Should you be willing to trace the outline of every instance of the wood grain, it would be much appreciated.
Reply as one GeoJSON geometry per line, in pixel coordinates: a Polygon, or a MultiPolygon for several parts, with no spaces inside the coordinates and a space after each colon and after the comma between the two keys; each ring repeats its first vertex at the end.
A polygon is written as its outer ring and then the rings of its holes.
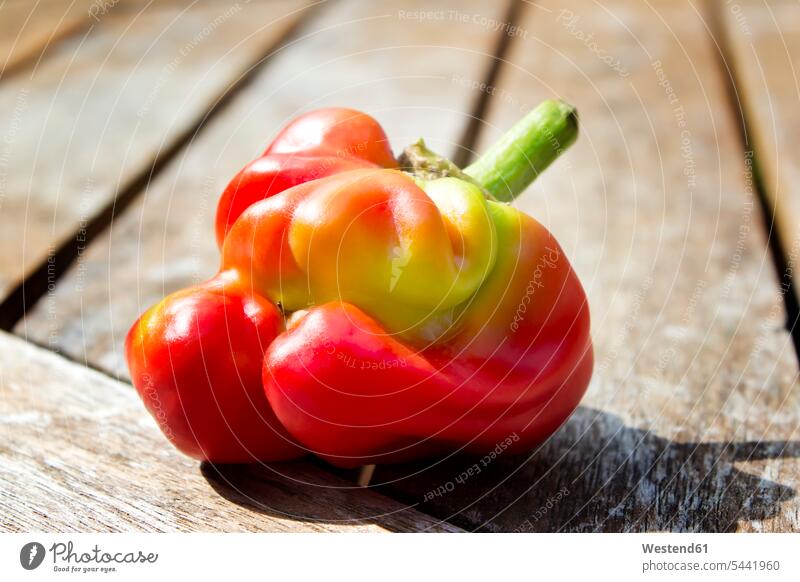
{"type": "Polygon", "coordinates": [[[516,38],[492,98],[481,145],[486,146],[525,111],[546,97],[560,96],[578,106],[583,128],[578,144],[515,203],[553,229],[575,266],[590,296],[597,363],[594,378],[583,406],[547,443],[527,456],[499,459],[484,468],[478,459],[455,458],[403,467],[378,467],[372,483],[408,502],[426,501],[423,510],[469,529],[493,531],[800,531],[800,393],[793,345],[783,327],[785,312],[761,226],[758,204],[725,95],[723,80],[702,15],[689,2],[648,2],[547,0],[528,7],[521,24],[528,36],[516,38]],[[480,472],[463,476],[478,461],[480,472]]]}
{"type": "Polygon", "coordinates": [[[788,268],[781,276],[780,284],[787,284],[800,271],[800,196],[796,193],[800,182],[800,159],[797,154],[797,137],[800,133],[800,111],[797,106],[800,99],[800,9],[796,2],[784,0],[769,2],[746,0],[734,6],[721,5],[717,7],[724,30],[724,46],[729,52],[729,65],[739,90],[738,97],[746,114],[749,132],[748,139],[750,147],[755,150],[755,157],[765,188],[765,194],[771,204],[769,215],[781,237],[788,268]]]}
{"type": "Polygon", "coordinates": [[[0,248],[0,299],[37,266],[49,269],[48,258],[60,244],[83,233],[89,220],[113,201],[116,193],[137,176],[146,173],[159,153],[168,149],[178,135],[191,130],[230,84],[270,49],[302,13],[303,1],[290,0],[266,3],[202,3],[192,6],[147,4],[135,9],[111,13],[89,34],[78,35],[62,43],[31,75],[16,76],[0,84],[0,127],[4,133],[0,162],[0,248]]]}
{"type": "Polygon", "coordinates": [[[276,532],[299,531],[453,531],[457,529],[323,472],[303,461],[261,466],[203,466],[171,449],[129,385],[124,385],[0,331],[0,531],[267,531],[276,532]]]}
{"type": "Polygon", "coordinates": [[[90,15],[91,2],[86,0],[71,0],[67,2],[56,0],[5,0],[0,3],[0,79],[27,65],[35,65],[45,52],[62,39],[85,28],[89,27],[95,22],[90,15]]]}
{"type": "Polygon", "coordinates": [[[262,151],[281,126],[302,111],[337,104],[362,109],[374,115],[384,126],[397,151],[423,134],[430,146],[452,153],[469,117],[476,95],[463,89],[458,79],[479,80],[491,63],[490,54],[497,41],[497,30],[482,23],[481,19],[502,21],[506,3],[497,3],[487,8],[477,1],[441,3],[441,18],[422,19],[412,16],[430,9],[426,0],[403,2],[402,9],[352,0],[340,2],[321,12],[295,44],[278,54],[245,91],[150,185],[140,200],[114,222],[109,233],[87,249],[67,276],[16,328],[17,333],[121,377],[128,377],[122,357],[122,342],[129,326],[141,312],[170,292],[208,278],[215,273],[219,259],[213,233],[213,219],[217,198],[232,175],[262,151]]]}

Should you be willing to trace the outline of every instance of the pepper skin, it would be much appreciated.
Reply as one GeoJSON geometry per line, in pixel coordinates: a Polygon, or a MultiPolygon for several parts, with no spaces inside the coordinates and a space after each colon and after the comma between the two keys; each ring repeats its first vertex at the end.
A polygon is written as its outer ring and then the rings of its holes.
{"type": "Polygon", "coordinates": [[[295,119],[278,135],[261,157],[253,161],[237,174],[224,191],[217,208],[216,225],[217,244],[221,247],[227,232],[241,213],[253,203],[273,195],[295,185],[348,170],[373,167],[395,168],[397,164],[389,147],[389,143],[381,126],[371,117],[358,111],[342,108],[332,108],[310,112],[295,119]]]}
{"type": "Polygon", "coordinates": [[[147,406],[176,445],[189,454],[214,461],[280,460],[308,451],[342,467],[402,461],[456,451],[485,454],[505,442],[510,453],[530,449],[555,431],[576,408],[588,385],[593,364],[588,305],[579,281],[556,239],[534,219],[497,199],[511,200],[572,142],[578,129],[573,109],[553,100],[534,110],[477,162],[462,172],[445,162],[446,176],[400,172],[374,119],[350,110],[325,110],[304,116],[281,132],[262,158],[242,170],[223,195],[217,215],[217,236],[223,253],[220,274],[210,283],[168,297],[135,324],[128,337],[127,355],[132,377],[147,406]],[[252,430],[243,393],[266,421],[252,430]],[[266,396],[273,418],[254,394],[256,384],[266,396]],[[261,381],[252,379],[252,361],[261,362],[261,381]],[[197,381],[205,366],[213,372],[205,383],[197,381]],[[237,391],[228,380],[245,378],[237,391]],[[274,306],[287,315],[285,323],[274,306]]]}
{"type": "Polygon", "coordinates": [[[220,462],[252,462],[265,459],[280,460],[295,458],[303,453],[277,420],[264,394],[260,379],[264,351],[281,331],[282,319],[277,308],[268,300],[250,293],[227,274],[196,287],[174,293],[145,313],[134,325],[126,340],[126,357],[131,375],[138,393],[164,433],[178,449],[195,458],[220,462]]]}

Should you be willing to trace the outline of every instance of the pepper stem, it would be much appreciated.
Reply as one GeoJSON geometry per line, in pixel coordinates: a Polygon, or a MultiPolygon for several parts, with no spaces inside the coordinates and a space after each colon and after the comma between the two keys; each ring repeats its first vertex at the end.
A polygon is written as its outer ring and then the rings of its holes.
{"type": "Polygon", "coordinates": [[[495,199],[482,184],[466,173],[453,162],[429,149],[421,138],[414,143],[408,146],[398,158],[401,169],[412,174],[416,178],[427,181],[445,177],[454,177],[471,183],[480,188],[489,199],[495,199]]]}
{"type": "Polygon", "coordinates": [[[578,120],[575,108],[561,100],[547,100],[528,113],[471,165],[464,169],[464,173],[471,177],[480,184],[497,199],[510,202],[527,188],[536,178],[543,171],[576,140],[578,132],[578,120]]]}

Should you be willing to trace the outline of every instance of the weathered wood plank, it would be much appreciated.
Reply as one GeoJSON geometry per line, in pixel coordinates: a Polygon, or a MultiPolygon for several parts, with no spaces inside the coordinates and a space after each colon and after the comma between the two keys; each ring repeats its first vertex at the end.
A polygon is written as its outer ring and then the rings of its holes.
{"type": "Polygon", "coordinates": [[[740,98],[749,123],[749,146],[753,148],[767,197],[771,203],[775,226],[780,235],[789,269],[781,275],[780,284],[788,284],[794,274],[800,273],[800,197],[797,192],[800,181],[800,159],[797,154],[797,137],[800,133],[800,72],[797,68],[800,64],[800,8],[797,3],[783,0],[772,2],[747,0],[733,4],[721,4],[717,6],[725,33],[725,47],[729,49],[730,66],[735,76],[740,98]]]}
{"type": "Polygon", "coordinates": [[[203,466],[170,448],[129,385],[120,383],[0,331],[0,531],[385,531],[456,530],[452,527],[323,472],[304,462],[285,463],[266,466],[203,466]]]}
{"type": "Polygon", "coordinates": [[[55,43],[66,36],[88,27],[94,22],[89,12],[91,1],[79,0],[66,2],[55,0],[42,0],[35,2],[28,0],[4,0],[0,5],[0,79],[6,73],[17,69],[27,63],[33,64],[55,43]]]}
{"type": "Polygon", "coordinates": [[[302,14],[303,0],[288,0],[268,3],[195,3],[190,9],[179,4],[149,5],[108,15],[90,34],[77,36],[63,42],[31,75],[13,77],[0,85],[0,127],[5,132],[0,160],[0,249],[0,300],[35,267],[47,264],[48,256],[63,242],[85,231],[88,220],[113,201],[115,194],[136,176],[147,172],[155,155],[169,149],[178,136],[192,129],[221,94],[273,45],[302,14]]]}
{"type": "Polygon", "coordinates": [[[578,106],[584,128],[578,144],[516,203],[551,227],[573,261],[590,296],[597,361],[594,380],[579,412],[539,450],[518,458],[500,458],[484,466],[479,459],[452,459],[406,467],[378,467],[373,483],[410,503],[430,499],[423,510],[468,528],[495,531],[800,530],[800,438],[800,394],[795,353],[783,326],[785,314],[761,226],[758,206],[711,43],[700,14],[688,2],[650,2],[546,0],[528,8],[521,26],[528,34],[516,39],[493,95],[483,142],[490,142],[528,108],[544,98],[559,95],[578,106]],[[479,473],[462,474],[477,462],[479,473]]]}
{"type": "Polygon", "coordinates": [[[61,350],[71,357],[127,378],[121,347],[126,331],[139,313],[168,293],[209,277],[217,270],[218,256],[213,233],[214,206],[227,181],[246,163],[260,153],[282,125],[302,111],[323,106],[340,105],[364,109],[383,123],[396,150],[424,135],[430,145],[452,152],[469,118],[475,95],[461,89],[455,78],[482,78],[499,33],[488,21],[501,21],[507,5],[499,2],[487,8],[478,1],[442,3],[439,9],[443,19],[420,19],[419,14],[431,10],[424,0],[403,3],[402,10],[352,0],[340,2],[321,13],[295,45],[280,53],[169,169],[150,184],[144,196],[113,224],[112,230],[90,247],[55,290],[38,305],[16,329],[18,333],[61,350]]]}

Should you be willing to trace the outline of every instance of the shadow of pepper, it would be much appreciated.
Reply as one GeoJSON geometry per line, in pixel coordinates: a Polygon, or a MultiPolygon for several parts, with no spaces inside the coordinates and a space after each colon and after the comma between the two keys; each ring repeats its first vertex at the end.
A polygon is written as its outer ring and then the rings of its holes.
{"type": "Polygon", "coordinates": [[[431,528],[437,531],[450,531],[458,529],[447,524],[438,524],[431,518],[420,521],[418,512],[409,511],[400,503],[390,505],[376,493],[359,486],[340,475],[318,470],[320,463],[307,459],[298,461],[265,465],[213,465],[204,461],[200,466],[201,474],[215,491],[230,502],[257,513],[309,523],[318,522],[348,526],[377,525],[392,531],[416,531],[431,528]]]}
{"type": "Polygon", "coordinates": [[[566,424],[546,443],[528,455],[504,458],[502,452],[493,459],[456,456],[437,462],[378,467],[371,488],[414,505],[420,510],[469,530],[538,532],[575,531],[698,531],[719,532],[736,530],[738,522],[763,520],[778,515],[781,503],[797,495],[794,489],[735,469],[734,462],[800,457],[800,441],[705,443],[678,443],[623,424],[618,416],[581,406],[566,424]]]}
{"type": "Polygon", "coordinates": [[[466,530],[541,532],[570,531],[735,531],[739,522],[764,520],[777,515],[783,502],[797,495],[794,489],[735,469],[734,462],[800,457],[800,441],[705,443],[678,443],[623,424],[618,416],[581,406],[573,416],[548,442],[528,455],[504,457],[502,453],[491,459],[460,455],[441,460],[377,468],[369,491],[358,487],[344,477],[318,471],[318,463],[303,461],[270,465],[201,465],[201,472],[215,491],[233,503],[261,513],[299,520],[343,524],[374,523],[392,530],[405,531],[419,529],[421,525],[402,511],[386,514],[386,505],[375,497],[378,492],[466,530]]]}

